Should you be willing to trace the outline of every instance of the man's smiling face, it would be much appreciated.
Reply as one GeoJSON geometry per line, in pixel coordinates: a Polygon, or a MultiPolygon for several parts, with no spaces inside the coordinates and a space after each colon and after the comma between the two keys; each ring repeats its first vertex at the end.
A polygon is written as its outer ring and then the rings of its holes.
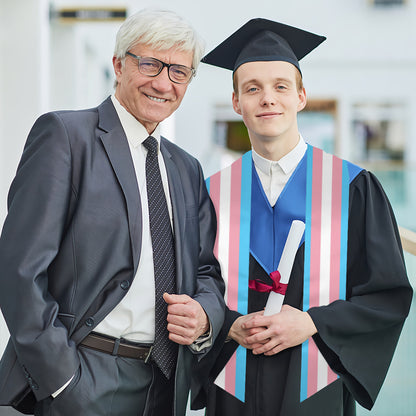
{"type": "MultiPolygon", "coordinates": [[[[139,73],[137,60],[127,55],[125,58],[124,66],[121,59],[114,57],[113,64],[118,84],[117,85],[115,94],[120,103],[141,123],[145,126],[150,135],[159,123],[171,115],[179,106],[185,94],[188,84],[178,84],[171,81],[168,76],[168,68],[165,67],[160,74],[155,77],[150,77],[139,73]]],[[[139,44],[131,48],[130,52],[141,57],[152,57],[160,60],[168,64],[177,64],[192,67],[192,60],[193,56],[191,52],[181,51],[175,48],[167,50],[156,50],[144,45],[139,44]]]]}

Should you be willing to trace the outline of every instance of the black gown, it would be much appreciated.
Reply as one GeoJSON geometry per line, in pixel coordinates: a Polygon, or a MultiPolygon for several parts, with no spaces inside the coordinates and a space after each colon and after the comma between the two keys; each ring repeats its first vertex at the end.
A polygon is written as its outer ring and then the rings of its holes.
{"type": "MultiPolygon", "coordinates": [[[[355,400],[368,410],[372,407],[385,378],[403,325],[411,304],[412,292],[406,273],[399,234],[390,204],[380,184],[372,174],[362,170],[350,184],[346,300],[338,300],[326,306],[312,308],[308,311],[314,322],[318,332],[313,338],[320,351],[333,371],[340,375],[337,380],[302,402],[300,396],[301,345],[291,348],[272,356],[254,355],[247,351],[246,397],[245,404],[212,383],[239,344],[233,341],[225,342],[230,327],[239,314],[228,309],[222,331],[209,354],[196,368],[193,384],[191,409],[207,408],[207,416],[312,416],[352,416],[356,414],[355,400]]],[[[303,243],[297,252],[284,302],[302,310],[303,291],[304,248],[303,243]]],[[[249,290],[248,313],[264,309],[268,294],[249,290]]],[[[253,256],[250,256],[249,276],[270,283],[270,278],[253,256]]]]}

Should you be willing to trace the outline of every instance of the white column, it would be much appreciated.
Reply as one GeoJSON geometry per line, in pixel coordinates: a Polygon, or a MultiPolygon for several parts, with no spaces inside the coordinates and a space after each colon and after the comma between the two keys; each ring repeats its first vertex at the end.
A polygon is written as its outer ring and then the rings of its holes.
{"type": "MultiPolygon", "coordinates": [[[[0,52],[2,59],[2,64],[0,68],[0,225],[2,225],[6,214],[6,204],[7,192],[16,169],[28,132],[36,117],[45,111],[49,105],[49,0],[20,0],[18,1],[2,1],[0,15],[0,52]]],[[[0,353],[3,351],[8,335],[4,322],[0,315],[0,353]]]]}

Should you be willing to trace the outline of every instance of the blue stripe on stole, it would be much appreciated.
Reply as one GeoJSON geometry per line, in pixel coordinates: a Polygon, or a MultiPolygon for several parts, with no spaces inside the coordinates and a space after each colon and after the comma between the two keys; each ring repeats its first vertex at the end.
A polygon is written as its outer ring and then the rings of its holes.
{"type": "MultiPolygon", "coordinates": [[[[307,311],[309,308],[310,286],[310,264],[311,242],[311,223],[312,201],[312,175],[313,147],[308,144],[307,153],[306,191],[306,202],[305,225],[305,246],[304,257],[305,255],[304,264],[305,264],[304,271],[304,280],[303,303],[303,311],[307,311]]],[[[307,398],[307,386],[308,376],[307,372],[308,366],[308,352],[309,340],[307,340],[302,344],[301,375],[300,398],[301,402],[307,398]]]]}
{"type": "Polygon", "coordinates": [[[210,177],[208,177],[205,181],[205,182],[207,189],[209,195],[210,192],[210,177]]]}
{"type": "Polygon", "coordinates": [[[341,237],[340,252],[340,277],[339,298],[345,301],[346,297],[346,286],[347,264],[347,255],[348,233],[348,225],[349,203],[349,190],[350,178],[348,164],[346,161],[343,161],[342,166],[342,188],[341,211],[341,232],[340,239],[341,237]]]}
{"type": "MultiPolygon", "coordinates": [[[[239,262],[239,268],[238,307],[238,311],[242,314],[247,314],[248,308],[249,262],[250,230],[251,206],[252,158],[252,152],[250,151],[243,155],[242,159],[241,174],[241,199],[240,222],[239,262]]],[[[246,360],[247,350],[240,345],[236,351],[236,367],[235,396],[241,401],[245,401],[246,365],[246,360]]]]}

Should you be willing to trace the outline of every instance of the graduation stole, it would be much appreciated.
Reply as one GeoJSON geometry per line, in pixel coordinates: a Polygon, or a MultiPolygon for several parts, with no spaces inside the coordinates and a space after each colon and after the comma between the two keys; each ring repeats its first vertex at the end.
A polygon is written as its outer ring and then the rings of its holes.
{"type": "MultiPolygon", "coordinates": [[[[338,299],[345,300],[346,292],[347,245],[348,231],[349,191],[350,180],[348,162],[308,145],[307,158],[305,236],[304,283],[303,306],[304,311],[316,306],[326,305],[338,299]]],[[[302,344],[301,377],[301,389],[300,396],[301,402],[336,380],[338,376],[332,371],[319,351],[313,339],[310,338],[302,344]]]]}
{"type": "MultiPolygon", "coordinates": [[[[303,311],[315,306],[326,305],[337,299],[345,299],[349,193],[350,176],[349,163],[309,145],[306,154],[307,159],[305,213],[305,249],[303,311]]],[[[231,165],[207,179],[207,186],[217,214],[218,228],[214,252],[219,261],[226,286],[225,300],[230,309],[246,314],[248,304],[251,202],[252,166],[252,155],[250,150],[231,165]]],[[[311,338],[302,344],[301,383],[301,402],[335,380],[337,376],[330,369],[311,338]]],[[[214,383],[240,400],[245,402],[246,350],[240,345],[214,383]]],[[[351,172],[354,178],[358,171],[351,172]]]]}
{"type": "MultiPolygon", "coordinates": [[[[214,249],[214,253],[220,264],[223,278],[226,286],[225,295],[225,300],[229,308],[243,314],[247,314],[248,306],[250,234],[251,202],[252,164],[252,155],[250,150],[230,166],[218,172],[206,180],[208,191],[215,208],[217,216],[217,235],[214,249]]],[[[246,359],[246,349],[239,346],[215,381],[217,385],[243,402],[245,401],[246,359]]]]}

